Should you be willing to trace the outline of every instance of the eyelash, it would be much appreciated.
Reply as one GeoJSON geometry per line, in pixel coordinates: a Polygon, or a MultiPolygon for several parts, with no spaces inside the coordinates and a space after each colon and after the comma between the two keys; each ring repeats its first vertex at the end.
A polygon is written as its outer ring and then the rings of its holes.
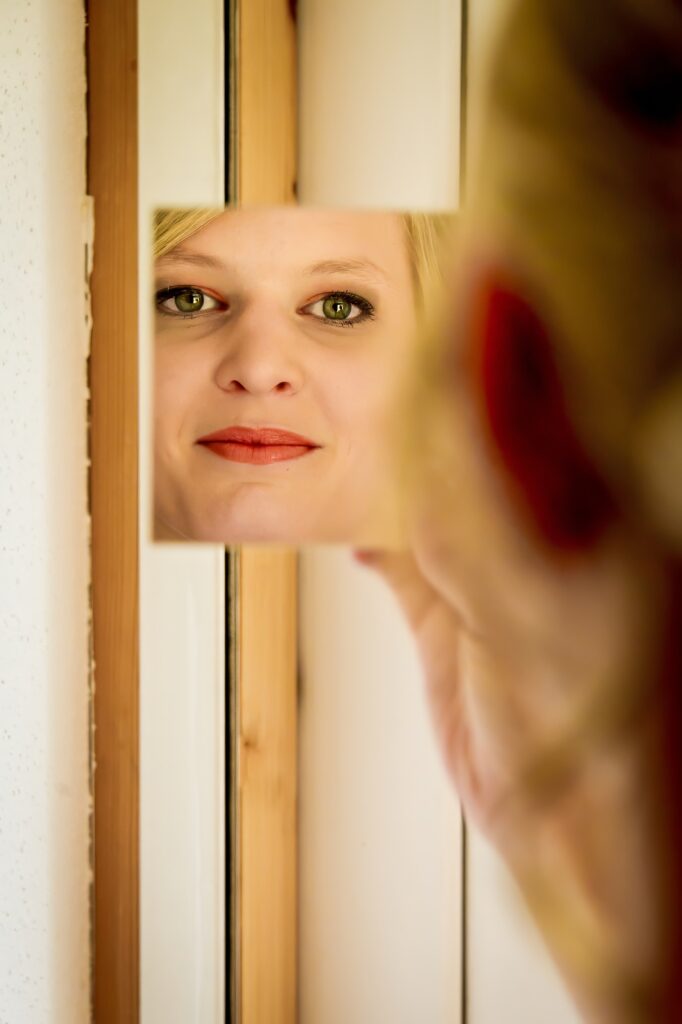
{"type": "MultiPolygon", "coordinates": [[[[157,291],[155,295],[155,305],[159,314],[177,319],[187,320],[211,313],[223,312],[229,308],[225,302],[201,288],[189,285],[178,285],[164,288],[157,291]],[[195,292],[219,304],[218,308],[206,310],[201,309],[195,312],[172,311],[163,307],[165,302],[181,294],[190,292],[195,292]]],[[[362,313],[352,319],[335,319],[308,314],[321,323],[333,327],[352,328],[365,321],[375,318],[375,310],[373,304],[364,297],[353,292],[342,290],[331,290],[320,295],[300,308],[299,312],[304,312],[310,307],[331,297],[338,297],[357,307],[362,313]]]]}
{"type": "Polygon", "coordinates": [[[193,319],[203,313],[204,317],[208,313],[223,312],[228,308],[227,304],[204,289],[189,285],[179,285],[164,288],[157,291],[155,295],[155,305],[159,314],[178,319],[193,319]],[[163,307],[163,303],[181,294],[193,292],[201,295],[217,303],[220,308],[207,310],[201,309],[195,312],[172,311],[163,307]]]}
{"type": "Polygon", "coordinates": [[[318,317],[313,314],[309,314],[323,324],[333,327],[352,328],[365,321],[375,319],[375,309],[371,302],[362,296],[352,292],[341,290],[330,290],[320,295],[300,309],[303,311],[331,297],[340,297],[361,310],[361,315],[351,319],[339,320],[323,317],[318,317]]]}

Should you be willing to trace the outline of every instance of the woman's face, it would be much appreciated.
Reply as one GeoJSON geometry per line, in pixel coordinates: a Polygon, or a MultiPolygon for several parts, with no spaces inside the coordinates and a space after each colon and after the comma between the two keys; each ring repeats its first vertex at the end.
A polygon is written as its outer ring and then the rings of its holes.
{"type": "Polygon", "coordinates": [[[289,208],[224,212],[156,262],[155,457],[155,532],[158,539],[186,538],[220,542],[259,540],[381,541],[387,527],[386,508],[393,501],[394,428],[408,371],[415,323],[412,275],[401,218],[392,214],[334,212],[289,208]]]}

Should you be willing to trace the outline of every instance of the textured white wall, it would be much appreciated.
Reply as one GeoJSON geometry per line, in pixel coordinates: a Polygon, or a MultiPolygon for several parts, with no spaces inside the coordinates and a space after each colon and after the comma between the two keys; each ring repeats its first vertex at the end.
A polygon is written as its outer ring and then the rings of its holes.
{"type": "Polygon", "coordinates": [[[0,729],[0,1023],[5,1024],[79,1024],[89,1019],[88,885],[88,535],[86,469],[86,362],[88,338],[85,299],[85,113],[84,10],[78,0],[5,1],[2,6],[0,109],[0,390],[0,729]]]}

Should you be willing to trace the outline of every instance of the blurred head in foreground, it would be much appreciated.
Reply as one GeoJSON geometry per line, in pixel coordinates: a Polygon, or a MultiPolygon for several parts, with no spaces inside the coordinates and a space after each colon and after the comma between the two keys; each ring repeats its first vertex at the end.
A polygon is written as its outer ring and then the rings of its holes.
{"type": "Polygon", "coordinates": [[[437,262],[437,238],[442,217],[287,208],[242,210],[161,211],[156,220],[155,480],[155,534],[158,539],[188,539],[230,543],[246,541],[334,541],[395,542],[400,530],[400,494],[397,433],[404,419],[406,385],[414,368],[414,331],[437,262]]]}
{"type": "MultiPolygon", "coordinates": [[[[682,540],[682,7],[671,0],[604,0],[588,10],[573,0],[521,0],[512,6],[493,55],[470,174],[459,261],[459,285],[447,334],[446,387],[432,426],[438,452],[419,538],[420,558],[474,630],[485,628],[502,666],[495,679],[516,671],[518,722],[535,717],[534,729],[546,738],[547,757],[528,776],[528,799],[560,807],[562,785],[576,764],[585,775],[578,816],[594,801],[595,813],[583,841],[594,846],[593,897],[555,914],[545,878],[560,886],[563,850],[517,845],[518,870],[536,896],[537,910],[568,959],[583,973],[595,1007],[618,988],[623,1021],[664,1019],[680,993],[660,996],[679,946],[679,908],[680,770],[680,556],[682,540]],[[598,812],[603,805],[627,811],[617,825],[598,812]]],[[[521,728],[504,749],[522,761],[525,733],[521,728]]],[[[497,695],[490,686],[490,721],[494,720],[497,695]]]]}

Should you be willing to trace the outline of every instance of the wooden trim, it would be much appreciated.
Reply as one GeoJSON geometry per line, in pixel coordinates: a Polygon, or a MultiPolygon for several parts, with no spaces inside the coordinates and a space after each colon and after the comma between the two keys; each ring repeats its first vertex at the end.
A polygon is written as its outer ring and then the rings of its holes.
{"type": "Polygon", "coordinates": [[[95,232],[93,272],[91,282],[93,324],[90,366],[91,429],[92,598],[95,675],[94,720],[94,802],[93,1011],[95,1024],[136,1024],[139,1018],[139,899],[138,682],[139,660],[138,609],[138,369],[137,250],[137,0],[91,0],[88,6],[88,188],[94,199],[95,232]]]}
{"type": "MultiPolygon", "coordinates": [[[[241,1024],[295,1024],[297,1015],[297,580],[295,552],[275,549],[243,547],[238,554],[238,580],[237,793],[236,826],[237,928],[239,947],[236,951],[238,1019],[241,1024]]],[[[244,0],[237,4],[236,121],[236,187],[238,204],[278,204],[294,202],[296,166],[296,32],[288,0],[244,0]]]]}
{"type": "Polygon", "coordinates": [[[297,920],[297,811],[296,592],[296,557],[293,551],[245,548],[240,553],[239,582],[239,758],[238,768],[240,952],[240,1024],[294,1024],[296,1018],[297,920]]]}
{"type": "Polygon", "coordinates": [[[237,130],[237,192],[240,205],[289,203],[294,201],[296,186],[297,130],[296,65],[296,32],[292,14],[293,3],[283,0],[243,0],[237,3],[238,44],[236,88],[237,130]]]}

